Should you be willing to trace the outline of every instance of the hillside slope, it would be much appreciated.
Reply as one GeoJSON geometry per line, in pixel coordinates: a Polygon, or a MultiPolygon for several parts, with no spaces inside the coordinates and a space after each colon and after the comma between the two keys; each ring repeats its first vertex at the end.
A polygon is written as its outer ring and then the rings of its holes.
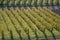
{"type": "Polygon", "coordinates": [[[17,6],[16,9],[13,9],[13,7],[9,8],[11,9],[3,8],[5,9],[0,8],[0,40],[53,40],[60,39],[60,16],[57,14],[51,11],[52,10],[45,8],[47,7],[40,8],[42,7],[34,8],[36,7],[28,8],[30,7],[25,8],[23,7],[19,9],[17,6]]]}

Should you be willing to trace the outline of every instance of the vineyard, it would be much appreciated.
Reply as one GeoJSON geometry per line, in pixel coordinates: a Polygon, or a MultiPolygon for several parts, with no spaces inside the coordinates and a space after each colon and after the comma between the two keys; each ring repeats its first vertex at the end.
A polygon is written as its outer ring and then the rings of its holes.
{"type": "Polygon", "coordinates": [[[60,40],[60,0],[0,0],[0,40],[60,40]]]}
{"type": "Polygon", "coordinates": [[[12,6],[9,10],[6,6],[4,9],[0,8],[0,40],[53,40],[60,39],[60,16],[54,12],[53,12],[49,9],[45,7],[41,8],[43,7],[36,7],[38,8],[33,7],[31,8],[27,7],[27,8],[22,7],[20,8],[16,7],[15,10],[12,6]]]}
{"type": "Polygon", "coordinates": [[[30,7],[33,6],[37,6],[35,7],[40,6],[52,6],[50,5],[54,6],[58,5],[59,7],[60,3],[60,0],[0,0],[0,7],[3,6],[26,6],[24,7],[28,6],[30,7]]]}

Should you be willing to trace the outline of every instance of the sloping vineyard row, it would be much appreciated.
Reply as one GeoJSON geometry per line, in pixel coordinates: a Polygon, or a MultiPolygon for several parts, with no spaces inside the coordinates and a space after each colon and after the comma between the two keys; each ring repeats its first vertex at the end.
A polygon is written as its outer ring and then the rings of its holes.
{"type": "Polygon", "coordinates": [[[49,5],[47,6],[52,5],[54,6],[55,5],[60,5],[60,0],[0,0],[0,6],[42,6],[45,5],[43,6],[49,5]]]}
{"type": "Polygon", "coordinates": [[[12,6],[9,11],[7,8],[7,7],[3,9],[1,7],[0,10],[0,40],[53,40],[60,39],[60,16],[57,14],[53,12],[49,9],[45,8],[47,7],[40,8],[42,7],[38,7],[37,9],[34,7],[31,8],[27,7],[26,10],[23,6],[20,10],[17,6],[15,11],[15,8],[14,10],[12,6]]]}

